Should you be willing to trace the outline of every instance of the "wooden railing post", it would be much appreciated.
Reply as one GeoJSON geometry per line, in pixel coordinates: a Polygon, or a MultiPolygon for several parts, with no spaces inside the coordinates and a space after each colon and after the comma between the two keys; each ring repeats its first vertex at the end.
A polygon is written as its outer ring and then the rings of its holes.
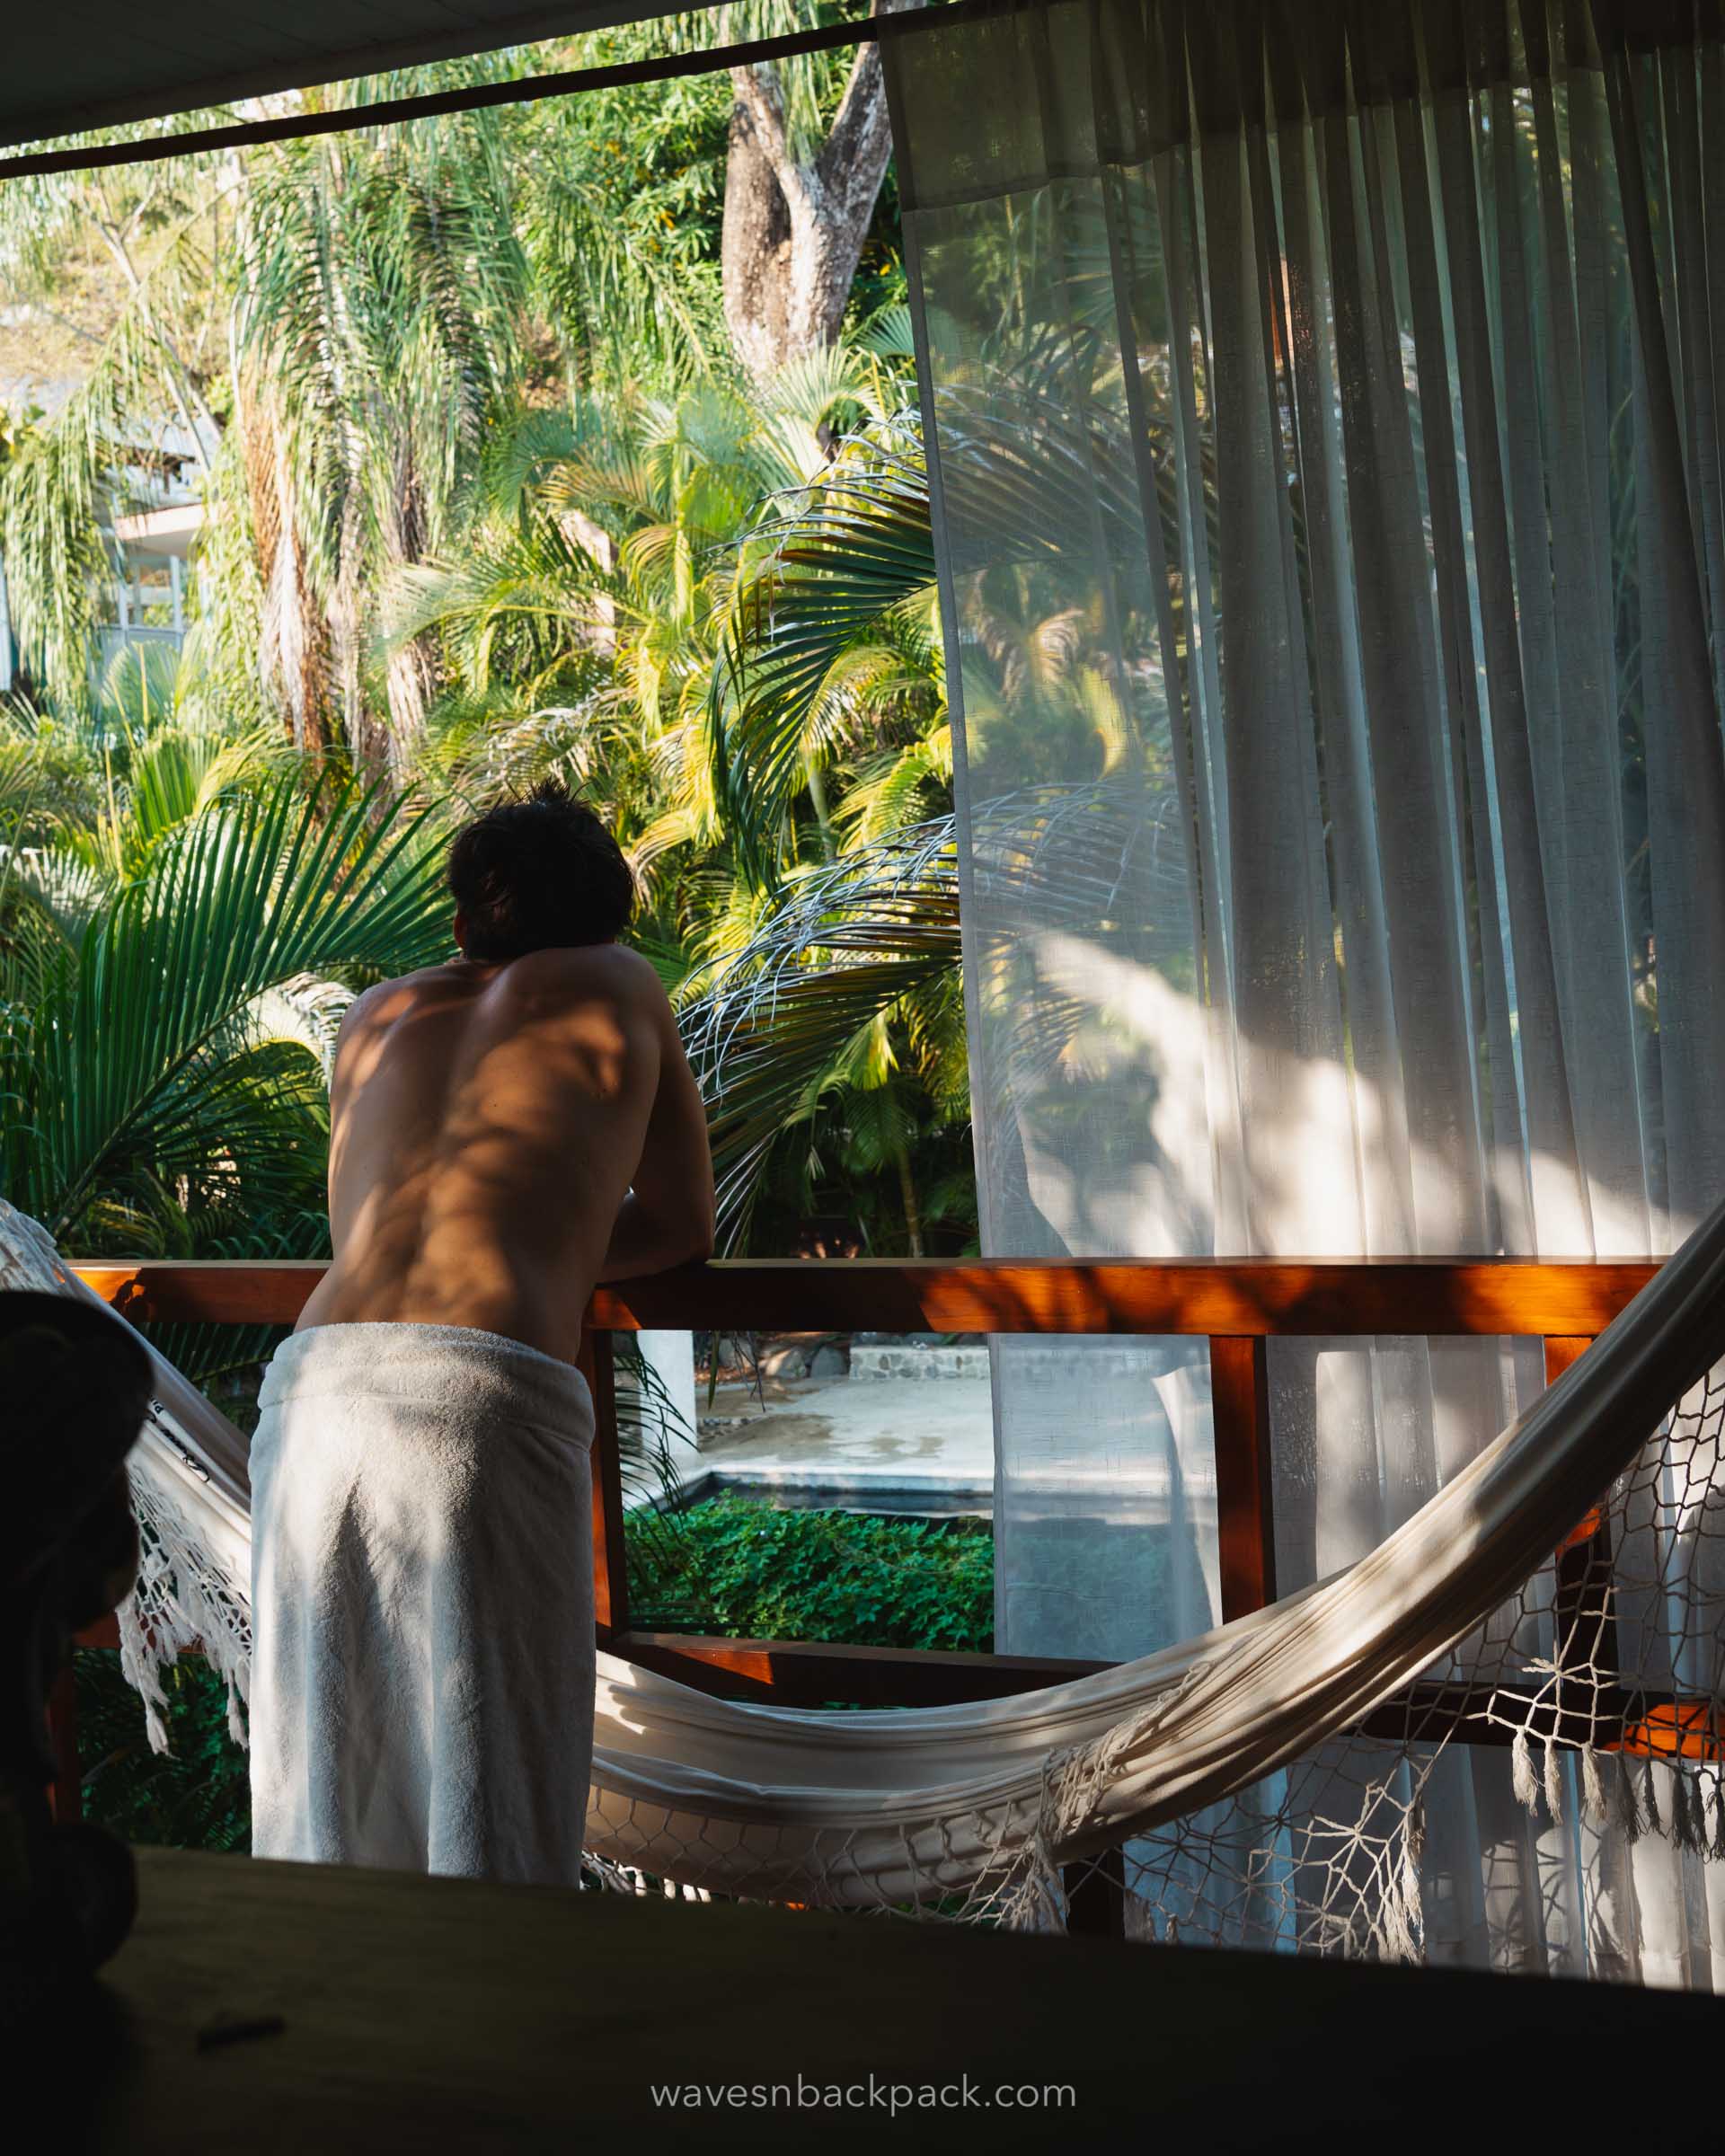
{"type": "Polygon", "coordinates": [[[1064,1868],[1063,1877],[1067,1904],[1066,1929],[1069,1936],[1124,1940],[1127,1936],[1124,1851],[1118,1846],[1108,1849],[1093,1860],[1073,1863],[1064,1868]]]}
{"type": "MultiPolygon", "coordinates": [[[[1276,1598],[1267,1346],[1263,1336],[1225,1335],[1210,1337],[1214,1449],[1217,1497],[1221,1615],[1224,1622],[1266,1606],[1276,1598]]],[[[1067,1931],[1074,1935],[1123,1939],[1127,1932],[1124,1851],[1113,1847],[1094,1862],[1066,1867],[1067,1931]]]]}
{"type": "Polygon", "coordinates": [[[1214,1445],[1217,1500],[1221,1617],[1224,1623],[1267,1606],[1276,1599],[1267,1339],[1260,1336],[1213,1336],[1210,1339],[1214,1445]]]}
{"type": "Polygon", "coordinates": [[[608,1648],[618,1635],[628,1630],[627,1582],[613,1344],[611,1333],[588,1323],[584,1325],[577,1363],[588,1383],[593,1402],[595,1431],[591,1453],[595,1627],[600,1646],[608,1648]]]}
{"type": "MultiPolygon", "coordinates": [[[[1576,1674],[1568,1685],[1559,1680],[1557,1707],[1561,1724],[1570,1700],[1563,1695],[1579,1693],[1575,1708],[1591,1728],[1595,1711],[1594,1687],[1603,1675],[1617,1674],[1618,1650],[1610,1584],[1613,1555],[1609,1526],[1602,1512],[1579,1524],[1557,1551],[1552,1648],[1560,1666],[1576,1674]]],[[[1588,1337],[1546,1337],[1544,1345],[1546,1383],[1552,1384],[1593,1344],[1588,1337]]]]}

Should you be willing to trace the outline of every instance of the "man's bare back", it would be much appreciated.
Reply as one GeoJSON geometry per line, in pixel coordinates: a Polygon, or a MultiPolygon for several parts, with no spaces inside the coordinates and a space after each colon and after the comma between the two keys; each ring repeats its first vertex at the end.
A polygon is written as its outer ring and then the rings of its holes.
{"type": "Polygon", "coordinates": [[[713,1197],[703,1107],[664,992],[645,959],[610,943],[538,950],[502,965],[458,960],[374,987],[356,1002],[341,1029],[332,1086],[330,1206],[334,1261],[304,1311],[298,1329],[344,1322],[398,1321],[479,1328],[573,1361],[583,1310],[596,1283],[660,1269],[711,1250],[713,1197]]]}

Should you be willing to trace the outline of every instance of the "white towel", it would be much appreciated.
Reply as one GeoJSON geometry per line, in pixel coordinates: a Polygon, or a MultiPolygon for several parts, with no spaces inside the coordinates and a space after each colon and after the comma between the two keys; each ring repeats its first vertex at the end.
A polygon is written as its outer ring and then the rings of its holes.
{"type": "Polygon", "coordinates": [[[575,1368],[495,1334],[447,1326],[367,1322],[311,1329],[285,1341],[264,1375],[261,1418],[252,1445],[253,1666],[250,1702],[254,1854],[268,1857],[567,1885],[578,1880],[592,1746],[595,1670],[591,1565],[590,1396],[575,1368]]]}

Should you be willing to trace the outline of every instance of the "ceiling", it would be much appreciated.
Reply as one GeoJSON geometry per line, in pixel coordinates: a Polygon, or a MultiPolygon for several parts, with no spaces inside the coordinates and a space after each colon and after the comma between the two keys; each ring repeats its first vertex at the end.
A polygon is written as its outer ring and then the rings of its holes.
{"type": "MultiPolygon", "coordinates": [[[[0,146],[11,146],[235,100],[655,15],[668,11],[662,0],[0,0],[0,146]]],[[[716,0],[681,0],[684,6],[714,4],[716,0]]]]}

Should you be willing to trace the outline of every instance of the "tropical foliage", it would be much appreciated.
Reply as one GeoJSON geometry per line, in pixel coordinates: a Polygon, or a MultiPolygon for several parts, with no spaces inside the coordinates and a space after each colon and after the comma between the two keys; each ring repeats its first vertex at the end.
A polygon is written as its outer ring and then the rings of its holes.
{"type": "Polygon", "coordinates": [[[719,1635],[985,1652],[993,1648],[993,1537],[986,1522],[876,1518],[844,1513],[777,1508],[732,1496],[714,1498],[678,1515],[677,1536],[629,1541],[631,1608],[643,1624],[719,1635]]]}
{"type": "Polygon", "coordinates": [[[260,1235],[294,1241],[320,1214],[327,1109],[323,1071],[334,1027],[356,979],[431,958],[444,944],[435,855],[421,821],[339,779],[308,788],[292,768],[237,783],[244,755],[168,734],[133,747],[124,805],[59,843],[9,848],[4,865],[0,1079],[9,1110],[0,1135],[0,1178],[15,1202],[40,1217],[62,1243],[85,1251],[186,1250],[260,1235]]]}
{"type": "MultiPolygon", "coordinates": [[[[765,367],[725,230],[736,96],[765,97],[798,167],[830,169],[870,73],[836,54],[741,84],[714,75],[0,189],[0,283],[9,307],[56,314],[70,265],[91,290],[71,393],[0,412],[0,586],[21,674],[0,718],[0,1188],[83,1255],[314,1256],[326,1250],[327,1069],[341,1013],[366,984],[447,953],[439,847],[451,820],[552,771],[574,782],[618,830],[643,894],[638,939],[678,1000],[712,1107],[729,1239],[789,1250],[818,1218],[830,1243],[885,1252],[964,1246],[975,1233],[951,837],[951,749],[891,178],[854,254],[873,181],[845,191],[854,279],[840,336],[765,367]],[[143,579],[153,512],[183,505],[199,524],[189,561],[143,579]]],[[[993,1601],[987,1530],[786,1514],[724,1502],[633,1511],[629,1559],[638,1608],[705,1630],[983,1648],[993,1601]]],[[[190,1661],[170,1678],[171,1753],[156,1758],[113,1656],[81,1653],[77,1674],[87,1805],[134,1840],[244,1848],[249,1798],[221,1687],[190,1661]]],[[[173,1327],[159,1344],[247,1423],[267,1330],[173,1327]]],[[[668,1401],[638,1360],[619,1392],[625,1487],[641,1498],[670,1486],[668,1401]]],[[[701,25],[635,25],[550,49],[547,63],[637,58],[701,25]]],[[[834,17],[843,0],[740,0],[730,29],[753,36],[834,17]]],[[[515,71],[508,54],[346,88],[352,102],[515,71]]]]}
{"type": "MultiPolygon", "coordinates": [[[[84,1250],[312,1250],[322,1247],[323,1059],[348,998],[367,980],[442,955],[435,840],[449,819],[552,771],[574,782],[613,821],[642,888],[639,940],[680,1001],[712,1099],[730,1241],[793,1249],[811,1216],[875,1251],[963,1246],[975,1231],[948,816],[952,757],[891,186],[864,249],[845,335],[763,377],[739,363],[720,272],[733,85],[698,77],[0,190],[0,272],[16,296],[52,302],[58,261],[88,259],[113,285],[108,324],[69,400],[7,425],[0,455],[0,549],[24,688],[0,719],[0,1173],[5,1190],[84,1250]],[[106,596],[129,567],[128,519],[179,499],[201,504],[202,525],[183,579],[184,643],[125,627],[106,596]]],[[[801,155],[825,141],[850,63],[834,56],[785,72],[776,95],[801,155]]],[[[356,101],[517,68],[508,54],[349,88],[356,101]]],[[[551,60],[638,57],[667,31],[647,25],[554,49],[551,60]]],[[[811,19],[792,0],[760,0],[739,27],[758,31],[811,19]]]]}
{"type": "Polygon", "coordinates": [[[134,1843],[207,1849],[233,1854],[250,1851],[251,1814],[248,1755],[229,1734],[227,1684],[202,1658],[184,1657],[164,1674],[164,1718],[170,1737],[169,1750],[158,1754],[150,1746],[141,1697],[126,1679],[114,1650],[78,1649],[75,1655],[79,1750],[86,1813],[134,1843]]]}

